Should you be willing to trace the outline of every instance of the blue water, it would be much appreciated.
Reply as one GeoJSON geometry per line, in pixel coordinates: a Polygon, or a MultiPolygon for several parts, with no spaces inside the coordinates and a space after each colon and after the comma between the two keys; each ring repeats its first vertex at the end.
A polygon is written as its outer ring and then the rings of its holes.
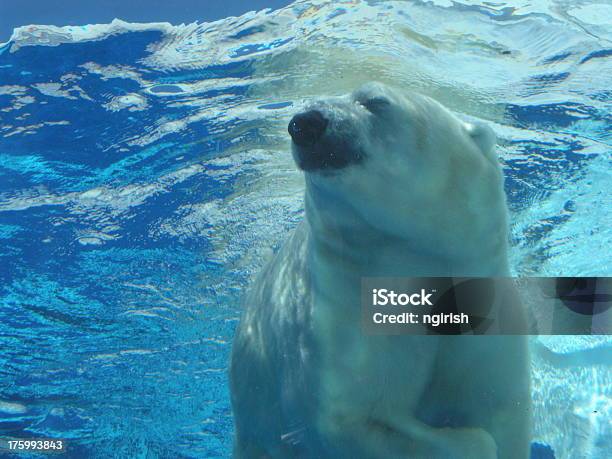
{"type": "MultiPolygon", "coordinates": [[[[431,95],[465,117],[488,121],[498,134],[511,213],[513,270],[516,275],[612,275],[612,179],[611,168],[612,6],[592,1],[465,3],[440,0],[431,2],[298,2],[286,8],[211,23],[179,26],[123,24],[59,28],[41,26],[20,28],[0,50],[0,436],[67,438],[71,457],[229,457],[233,426],[226,381],[228,356],[243,289],[270,252],[302,217],[302,180],[288,153],[287,120],[310,96],[346,93],[366,80],[378,80],[431,95]]],[[[612,368],[587,358],[588,351],[611,349],[606,337],[534,339],[534,392],[536,453],[554,450],[557,458],[606,458],[612,456],[612,368]]]]}

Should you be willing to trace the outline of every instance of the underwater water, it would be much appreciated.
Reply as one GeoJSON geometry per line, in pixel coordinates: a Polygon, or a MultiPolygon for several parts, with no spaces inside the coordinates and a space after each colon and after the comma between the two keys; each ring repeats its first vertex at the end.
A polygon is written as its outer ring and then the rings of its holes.
{"type": "MultiPolygon", "coordinates": [[[[602,1],[561,1],[467,2],[435,0],[422,2],[344,1],[300,1],[277,11],[266,10],[211,23],[182,25],[113,23],[78,27],[28,26],[17,29],[8,43],[0,46],[0,436],[67,438],[72,457],[230,457],[233,430],[227,383],[227,360],[245,286],[275,247],[303,216],[303,180],[289,153],[288,120],[311,97],[347,93],[365,81],[376,80],[432,96],[467,119],[481,119],[492,125],[498,135],[510,210],[513,273],[518,276],[612,276],[612,129],[612,5],[602,1]]],[[[612,458],[612,341],[606,337],[533,337],[534,441],[551,446],[557,458],[612,458]]]]}

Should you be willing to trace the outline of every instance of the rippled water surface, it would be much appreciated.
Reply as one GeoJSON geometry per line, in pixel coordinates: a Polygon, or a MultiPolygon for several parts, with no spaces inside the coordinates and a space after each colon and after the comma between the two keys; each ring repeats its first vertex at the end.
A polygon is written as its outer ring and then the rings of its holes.
{"type": "MultiPolygon", "coordinates": [[[[286,129],[288,119],[309,97],[344,93],[371,79],[431,95],[465,117],[487,120],[498,133],[511,211],[513,268],[516,275],[612,275],[612,175],[610,171],[612,75],[612,4],[602,1],[434,2],[335,1],[299,2],[280,10],[259,12],[206,24],[113,24],[76,27],[30,26],[19,28],[0,52],[0,433],[21,437],[57,436],[70,439],[73,457],[228,457],[231,449],[232,421],[226,382],[227,361],[243,288],[271,251],[302,216],[302,179],[292,163],[286,129]]],[[[612,458],[612,377],[609,339],[550,338],[534,340],[535,440],[552,445],[558,458],[612,458]]]]}

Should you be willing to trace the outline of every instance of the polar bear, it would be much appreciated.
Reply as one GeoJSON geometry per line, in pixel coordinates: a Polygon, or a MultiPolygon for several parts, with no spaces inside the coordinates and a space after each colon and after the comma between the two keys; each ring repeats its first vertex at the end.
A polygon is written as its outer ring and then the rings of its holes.
{"type": "Polygon", "coordinates": [[[507,245],[507,216],[502,173],[494,152],[495,137],[489,126],[464,122],[429,97],[398,91],[377,83],[368,83],[347,96],[319,100],[293,117],[289,125],[294,159],[306,175],[305,219],[262,271],[248,295],[233,345],[230,370],[230,385],[236,432],[234,455],[238,458],[486,458],[527,459],[530,436],[530,387],[526,336],[367,336],[361,328],[360,282],[362,277],[395,276],[508,276],[507,245]]]}

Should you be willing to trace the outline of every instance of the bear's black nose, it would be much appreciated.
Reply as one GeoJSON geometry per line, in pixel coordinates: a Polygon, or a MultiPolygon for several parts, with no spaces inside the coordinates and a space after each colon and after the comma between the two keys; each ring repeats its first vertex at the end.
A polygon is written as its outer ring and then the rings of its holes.
{"type": "Polygon", "coordinates": [[[295,115],[290,122],[288,127],[288,131],[295,143],[300,146],[313,146],[325,131],[329,121],[317,110],[311,110],[306,112],[295,115]]]}

